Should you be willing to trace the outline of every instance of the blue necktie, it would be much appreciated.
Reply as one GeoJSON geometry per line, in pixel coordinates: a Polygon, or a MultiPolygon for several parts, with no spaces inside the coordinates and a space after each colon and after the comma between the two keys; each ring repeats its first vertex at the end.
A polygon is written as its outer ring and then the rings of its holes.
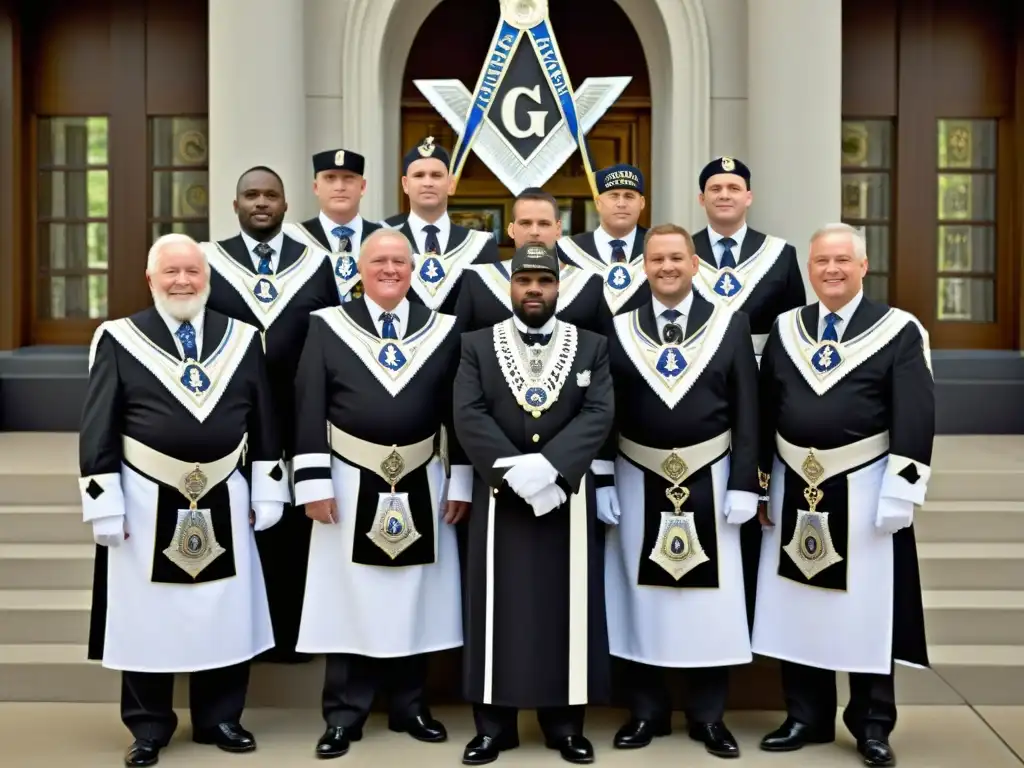
{"type": "Polygon", "coordinates": [[[841,318],[835,313],[829,313],[825,318],[825,327],[821,336],[821,341],[827,341],[838,342],[839,340],[836,328],[836,324],[841,318]]]}
{"type": "Polygon", "coordinates": [[[736,245],[736,241],[731,238],[727,237],[720,240],[720,242],[724,249],[719,266],[720,269],[727,268],[735,269],[736,263],[734,256],[731,249],[736,245]]]}
{"type": "Polygon", "coordinates": [[[441,230],[435,225],[427,225],[423,227],[423,231],[428,234],[425,240],[425,253],[431,253],[436,255],[441,253],[440,245],[437,235],[441,230]]]}
{"type": "Polygon", "coordinates": [[[674,322],[682,315],[681,311],[673,309],[667,309],[662,312],[662,316],[668,320],[669,323],[674,322]]]}
{"type": "Polygon", "coordinates": [[[195,329],[190,322],[183,322],[175,333],[181,343],[185,360],[198,361],[197,339],[195,329]]]}
{"type": "Polygon", "coordinates": [[[258,273],[264,275],[269,275],[273,274],[271,263],[271,258],[275,250],[266,243],[258,243],[254,249],[255,255],[259,258],[258,273]]]}
{"type": "Polygon", "coordinates": [[[339,239],[339,245],[338,252],[342,253],[351,252],[352,248],[351,238],[354,234],[354,230],[346,226],[337,226],[332,230],[332,234],[339,239]]]}
{"type": "Polygon", "coordinates": [[[382,322],[382,339],[393,339],[397,341],[398,337],[394,323],[396,317],[393,313],[383,312],[379,318],[382,322]]]}
{"type": "Polygon", "coordinates": [[[612,248],[611,259],[613,263],[623,263],[627,261],[624,249],[626,244],[625,241],[616,239],[609,242],[612,248]]]}

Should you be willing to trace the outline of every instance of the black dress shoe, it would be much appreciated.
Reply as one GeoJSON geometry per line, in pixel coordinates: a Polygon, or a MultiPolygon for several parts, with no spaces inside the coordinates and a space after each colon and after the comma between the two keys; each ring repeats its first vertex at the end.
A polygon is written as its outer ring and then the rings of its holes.
{"type": "Polygon", "coordinates": [[[718,757],[727,758],[735,758],[739,756],[740,751],[736,740],[724,723],[720,721],[712,723],[694,723],[689,728],[689,738],[703,743],[708,753],[718,757]]]}
{"type": "Polygon", "coordinates": [[[447,741],[447,733],[444,725],[432,717],[428,712],[408,718],[403,721],[389,720],[389,729],[394,732],[407,733],[415,739],[423,742],[434,743],[447,741]]]}
{"type": "Polygon", "coordinates": [[[236,723],[222,723],[211,730],[196,730],[193,734],[193,741],[200,744],[213,744],[223,751],[235,753],[242,753],[254,751],[257,747],[254,735],[236,723]]]}
{"type": "Polygon", "coordinates": [[[865,765],[872,766],[894,766],[896,762],[894,753],[889,745],[885,740],[871,738],[873,739],[858,740],[857,747],[859,753],[863,756],[865,765]]]}
{"type": "Polygon", "coordinates": [[[593,746],[587,738],[581,735],[572,735],[564,737],[546,740],[547,748],[558,751],[563,759],[571,763],[580,764],[586,764],[593,763],[595,759],[593,746]]]}
{"type": "Polygon", "coordinates": [[[466,765],[482,765],[497,761],[500,752],[516,748],[520,745],[517,739],[502,740],[488,735],[478,735],[469,742],[464,751],[462,763],[466,765]]]}
{"type": "Polygon", "coordinates": [[[350,743],[361,740],[362,736],[362,728],[356,727],[328,726],[316,746],[315,753],[318,758],[327,759],[341,757],[349,751],[350,743]]]}
{"type": "Polygon", "coordinates": [[[136,739],[125,755],[124,762],[126,766],[151,766],[157,764],[159,755],[160,748],[155,742],[145,739],[136,739]]]}
{"type": "Polygon", "coordinates": [[[818,729],[788,717],[779,728],[763,737],[759,747],[764,751],[779,752],[796,751],[808,744],[832,743],[835,739],[834,727],[818,729]]]}
{"type": "Polygon", "coordinates": [[[640,748],[648,746],[654,737],[667,736],[671,734],[671,727],[668,722],[660,720],[634,719],[630,720],[619,729],[614,738],[614,747],[618,749],[625,749],[640,748]]]}

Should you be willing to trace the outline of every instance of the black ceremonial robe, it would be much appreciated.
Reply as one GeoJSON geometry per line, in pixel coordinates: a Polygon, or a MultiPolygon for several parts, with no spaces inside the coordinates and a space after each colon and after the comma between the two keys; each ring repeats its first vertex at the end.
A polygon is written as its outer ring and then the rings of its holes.
{"type": "Polygon", "coordinates": [[[306,244],[316,244],[330,255],[332,269],[339,296],[350,296],[355,299],[362,295],[362,286],[356,267],[361,244],[375,231],[381,229],[383,225],[363,219],[362,230],[359,243],[354,244],[351,254],[357,261],[352,263],[346,260],[344,254],[333,254],[329,239],[318,216],[297,224],[285,224],[286,233],[292,228],[291,233],[306,244]]]}
{"type": "MultiPolygon", "coordinates": [[[[262,277],[254,271],[251,256],[241,234],[205,249],[212,269],[209,307],[254,326],[263,331],[274,415],[284,447],[284,459],[290,462],[294,455],[295,374],[308,328],[310,312],[340,303],[331,267],[323,254],[285,235],[276,274],[262,277]],[[263,291],[264,278],[273,284],[273,290],[263,291]]],[[[305,570],[295,563],[306,563],[311,522],[301,511],[288,506],[280,523],[256,536],[265,575],[277,650],[286,654],[293,652],[297,636],[305,582],[305,570]]]]}
{"type": "Polygon", "coordinates": [[[471,702],[513,707],[557,707],[601,702],[607,698],[609,679],[604,599],[603,546],[588,469],[612,429],[614,406],[605,338],[559,322],[549,344],[560,345],[577,332],[572,366],[561,367],[544,383],[558,395],[536,419],[521,407],[506,378],[495,349],[495,340],[516,332],[511,319],[494,328],[463,335],[462,359],[454,389],[455,431],[475,470],[465,595],[465,695],[471,702]],[[541,517],[502,481],[506,470],[493,468],[495,460],[540,451],[559,473],[558,483],[568,497],[565,504],[541,517]]]}

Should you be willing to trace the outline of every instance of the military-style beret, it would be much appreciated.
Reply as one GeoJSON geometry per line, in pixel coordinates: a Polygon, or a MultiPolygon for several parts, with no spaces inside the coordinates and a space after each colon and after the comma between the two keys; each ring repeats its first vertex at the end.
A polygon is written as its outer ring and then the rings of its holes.
{"type": "Polygon", "coordinates": [[[737,175],[744,179],[749,190],[751,175],[749,168],[741,161],[731,157],[719,157],[707,164],[701,172],[699,178],[699,187],[701,192],[704,192],[708,179],[714,175],[723,174],[732,174],[737,175]]]}
{"type": "Polygon", "coordinates": [[[597,171],[596,176],[597,188],[599,194],[616,189],[629,189],[644,195],[644,176],[638,168],[627,164],[619,164],[597,171]]]}
{"type": "Polygon", "coordinates": [[[335,170],[349,171],[360,176],[364,175],[365,159],[362,155],[342,149],[331,149],[314,154],[312,158],[313,163],[314,175],[324,171],[335,170]]]}
{"type": "Polygon", "coordinates": [[[433,158],[440,160],[447,168],[450,164],[450,154],[442,147],[434,143],[434,137],[428,136],[416,147],[410,150],[403,158],[403,174],[406,174],[411,164],[418,160],[433,158]]]}

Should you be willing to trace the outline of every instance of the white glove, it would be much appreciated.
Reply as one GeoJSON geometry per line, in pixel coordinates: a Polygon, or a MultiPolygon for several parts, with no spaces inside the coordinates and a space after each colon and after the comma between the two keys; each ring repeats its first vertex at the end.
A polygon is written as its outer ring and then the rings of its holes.
{"type": "Polygon", "coordinates": [[[882,496],[879,500],[876,516],[875,526],[882,534],[892,534],[911,525],[913,521],[914,503],[908,500],[882,496]]]}
{"type": "Polygon", "coordinates": [[[596,489],[597,516],[600,521],[608,525],[618,525],[620,516],[620,509],[615,486],[609,486],[596,489]]]}
{"type": "Polygon", "coordinates": [[[557,484],[552,483],[544,488],[540,491],[527,499],[527,501],[532,507],[536,516],[539,517],[547,514],[565,503],[567,498],[565,493],[557,484]]]}
{"type": "Polygon", "coordinates": [[[121,515],[114,515],[100,518],[96,518],[92,521],[93,537],[96,544],[100,546],[111,547],[118,547],[124,540],[124,517],[121,515]]]}
{"type": "Polygon", "coordinates": [[[284,505],[282,502],[268,501],[255,501],[251,503],[251,508],[255,515],[255,521],[253,526],[255,531],[263,531],[273,526],[279,522],[282,517],[284,505]]]}
{"type": "Polygon", "coordinates": [[[724,512],[727,523],[734,525],[742,525],[757,516],[758,494],[751,492],[728,490],[725,495],[724,512]]]}
{"type": "Polygon", "coordinates": [[[504,476],[504,480],[514,492],[524,499],[528,500],[556,481],[558,473],[546,458],[540,453],[530,453],[516,458],[511,468],[504,476]]]}

